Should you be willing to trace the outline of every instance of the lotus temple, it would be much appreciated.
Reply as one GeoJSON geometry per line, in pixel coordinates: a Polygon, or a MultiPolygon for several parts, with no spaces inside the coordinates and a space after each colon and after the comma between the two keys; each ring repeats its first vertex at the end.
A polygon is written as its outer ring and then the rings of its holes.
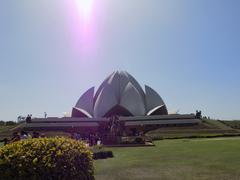
{"type": "Polygon", "coordinates": [[[146,85],[144,90],[134,77],[124,71],[116,71],[107,77],[97,90],[93,87],[87,90],[79,99],[76,104],[72,109],[71,117],[55,118],[57,117],[39,118],[35,118],[25,124],[23,129],[30,131],[39,131],[44,130],[72,132],[78,132],[84,134],[95,133],[108,134],[114,126],[117,126],[117,133],[122,136],[130,136],[140,132],[144,133],[151,130],[163,127],[176,126],[191,126],[201,124],[201,118],[193,114],[168,114],[167,106],[159,94],[155,90],[146,85]]]}

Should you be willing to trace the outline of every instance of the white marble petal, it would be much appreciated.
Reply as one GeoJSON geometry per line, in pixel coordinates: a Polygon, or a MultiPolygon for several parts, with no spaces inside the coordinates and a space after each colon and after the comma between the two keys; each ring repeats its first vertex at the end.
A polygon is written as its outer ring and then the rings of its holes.
{"type": "Polygon", "coordinates": [[[112,75],[109,79],[108,82],[107,82],[110,87],[111,87],[112,91],[114,91],[116,98],[117,96],[118,104],[120,100],[119,98],[120,96],[120,75],[118,71],[112,75]]]}
{"type": "Polygon", "coordinates": [[[151,88],[149,86],[145,86],[145,93],[142,88],[135,78],[125,71],[115,71],[110,75],[106,78],[97,90],[97,91],[94,97],[94,88],[89,89],[86,93],[83,94],[77,103],[75,107],[87,112],[92,116],[97,118],[100,117],[104,117],[110,110],[116,106],[120,106],[124,108],[130,112],[134,116],[140,116],[148,114],[154,114],[163,113],[167,112],[166,106],[162,99],[157,92],[156,92],[151,88]]]}
{"type": "Polygon", "coordinates": [[[95,103],[99,95],[102,90],[106,85],[107,84],[108,84],[109,79],[117,72],[115,71],[107,77],[102,83],[97,90],[95,95],[94,98],[94,103],[95,103]]]}
{"type": "Polygon", "coordinates": [[[159,106],[158,106],[154,108],[147,113],[147,116],[149,116],[153,114],[153,113],[157,111],[162,111],[160,112],[164,114],[158,114],[161,115],[165,115],[169,113],[165,112],[166,110],[166,109],[165,105],[161,105],[159,106]]]}
{"type": "Polygon", "coordinates": [[[74,107],[72,110],[72,117],[84,118],[84,117],[88,118],[92,118],[92,115],[88,113],[88,112],[83,109],[74,107]]]}
{"type": "Polygon", "coordinates": [[[83,94],[78,101],[75,107],[81,109],[82,109],[86,111],[90,114],[93,115],[93,103],[94,91],[94,87],[92,87],[83,94]]]}
{"type": "Polygon", "coordinates": [[[96,100],[94,108],[94,117],[102,117],[110,110],[119,103],[118,102],[118,101],[115,93],[113,88],[110,85],[106,84],[106,85],[102,90],[96,100]]]}
{"type": "Polygon", "coordinates": [[[135,78],[131,75],[129,73],[125,72],[128,76],[129,80],[132,84],[138,91],[139,92],[144,103],[145,105],[145,94],[142,88],[135,78]]]}
{"type": "Polygon", "coordinates": [[[145,115],[145,105],[141,95],[137,89],[135,88],[131,82],[129,82],[125,89],[121,98],[120,105],[126,109],[130,112],[135,116],[140,116],[145,115]]]}
{"type": "Polygon", "coordinates": [[[154,108],[160,106],[165,105],[164,101],[162,99],[159,94],[150,87],[149,86],[145,86],[145,90],[146,94],[145,96],[146,108],[147,112],[148,112],[154,108]]]}
{"type": "Polygon", "coordinates": [[[120,83],[119,81],[120,87],[119,92],[120,90],[120,96],[122,96],[123,92],[125,89],[127,85],[130,81],[128,75],[125,71],[122,71],[118,74],[120,74],[120,80],[119,78],[120,83]]]}

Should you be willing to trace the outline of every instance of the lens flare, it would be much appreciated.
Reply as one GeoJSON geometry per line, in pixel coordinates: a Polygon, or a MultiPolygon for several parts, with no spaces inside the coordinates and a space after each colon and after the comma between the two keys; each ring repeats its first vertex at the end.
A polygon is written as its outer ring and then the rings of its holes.
{"type": "Polygon", "coordinates": [[[98,48],[98,42],[99,36],[98,38],[97,23],[97,19],[99,15],[99,2],[96,1],[98,0],[67,0],[65,4],[68,13],[69,20],[67,21],[68,25],[68,27],[71,33],[70,34],[72,41],[72,46],[74,51],[77,55],[81,57],[81,61],[84,61],[86,59],[95,57],[97,46],[98,48]]]}
{"type": "Polygon", "coordinates": [[[94,0],[75,0],[75,3],[78,10],[78,12],[80,16],[80,18],[81,18],[86,21],[88,21],[91,17],[93,9],[94,0]]]}

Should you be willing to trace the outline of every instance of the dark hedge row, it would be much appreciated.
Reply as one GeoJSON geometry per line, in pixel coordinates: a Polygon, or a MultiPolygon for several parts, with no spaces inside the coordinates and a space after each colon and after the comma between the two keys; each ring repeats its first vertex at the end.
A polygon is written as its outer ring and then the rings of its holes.
{"type": "Polygon", "coordinates": [[[100,159],[113,158],[114,156],[112,151],[99,151],[101,152],[97,152],[93,154],[93,159],[96,160],[100,159]]]}
{"type": "Polygon", "coordinates": [[[206,135],[198,135],[182,136],[170,137],[154,136],[151,138],[155,141],[157,140],[172,139],[187,139],[202,138],[210,138],[225,137],[235,137],[240,136],[240,133],[235,133],[237,134],[216,134],[210,135],[212,134],[206,135]]]}

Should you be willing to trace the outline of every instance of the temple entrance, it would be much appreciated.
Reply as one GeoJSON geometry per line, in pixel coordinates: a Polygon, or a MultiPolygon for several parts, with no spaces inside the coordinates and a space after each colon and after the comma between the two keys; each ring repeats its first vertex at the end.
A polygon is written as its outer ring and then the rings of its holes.
{"type": "Polygon", "coordinates": [[[117,116],[112,116],[108,119],[110,120],[104,124],[101,124],[100,127],[100,131],[102,138],[104,144],[120,144],[121,142],[121,138],[123,135],[125,125],[124,125],[125,123],[121,121],[119,121],[119,117],[117,116]]]}

